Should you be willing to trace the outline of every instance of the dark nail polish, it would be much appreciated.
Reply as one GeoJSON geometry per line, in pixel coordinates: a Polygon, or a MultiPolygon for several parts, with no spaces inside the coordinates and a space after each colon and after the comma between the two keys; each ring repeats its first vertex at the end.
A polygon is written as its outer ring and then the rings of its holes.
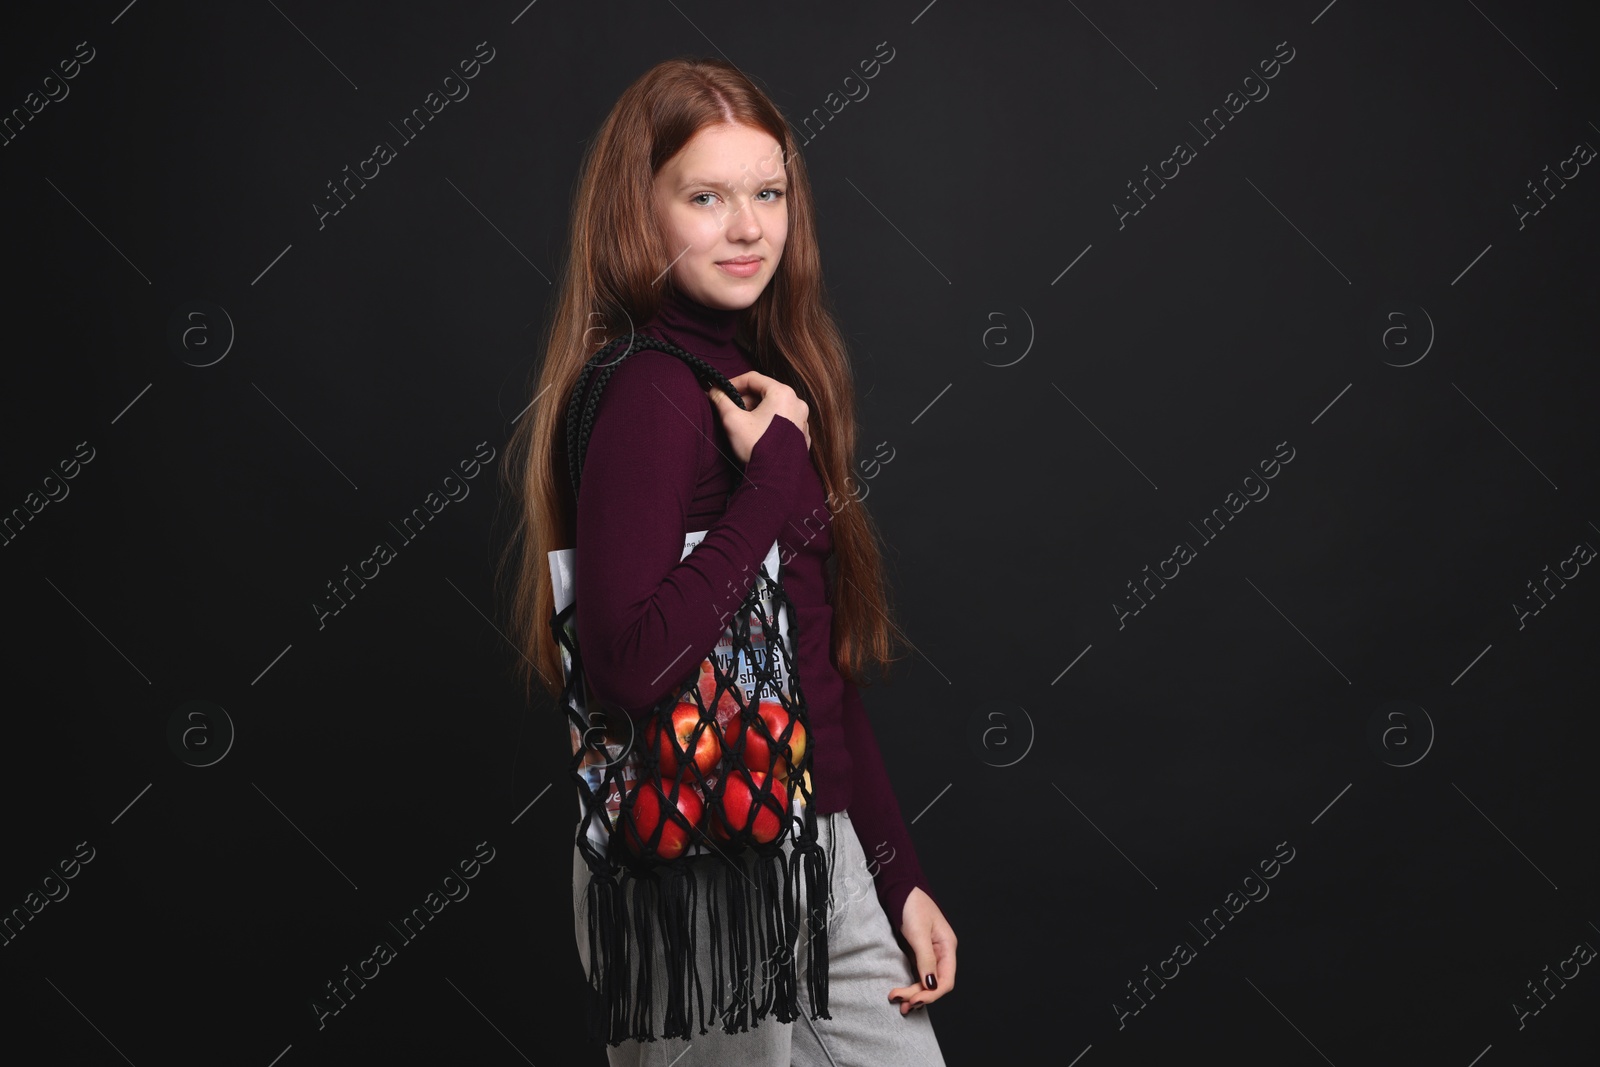
{"type": "Polygon", "coordinates": [[[937,981],[935,975],[932,973],[927,973],[924,978],[924,984],[927,989],[932,990],[937,989],[937,981]]]}

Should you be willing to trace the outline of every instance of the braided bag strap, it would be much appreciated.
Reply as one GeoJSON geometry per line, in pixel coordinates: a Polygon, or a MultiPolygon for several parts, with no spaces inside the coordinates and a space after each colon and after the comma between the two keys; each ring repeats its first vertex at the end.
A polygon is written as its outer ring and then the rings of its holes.
{"type": "Polygon", "coordinates": [[[719,386],[741,409],[747,409],[742,398],[726,376],[704,359],[669,341],[634,332],[614,338],[587,360],[573,388],[566,415],[566,438],[569,472],[574,500],[578,494],[583,464],[604,387],[626,358],[638,351],[652,349],[674,356],[689,366],[701,383],[719,386]]]}

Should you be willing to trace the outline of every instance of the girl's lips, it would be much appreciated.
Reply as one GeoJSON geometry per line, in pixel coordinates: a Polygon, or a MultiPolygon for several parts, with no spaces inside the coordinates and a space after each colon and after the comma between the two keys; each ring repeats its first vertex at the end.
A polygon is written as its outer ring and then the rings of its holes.
{"type": "Polygon", "coordinates": [[[735,276],[742,277],[751,277],[760,269],[761,262],[758,258],[742,262],[736,260],[718,261],[716,265],[725,271],[735,276]]]}

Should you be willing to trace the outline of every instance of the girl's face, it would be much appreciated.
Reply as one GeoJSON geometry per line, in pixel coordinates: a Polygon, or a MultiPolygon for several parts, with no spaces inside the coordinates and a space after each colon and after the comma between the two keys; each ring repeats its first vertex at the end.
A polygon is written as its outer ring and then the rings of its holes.
{"type": "Polygon", "coordinates": [[[656,220],[669,253],[676,257],[668,268],[678,291],[709,307],[736,311],[751,306],[774,276],[783,252],[787,233],[787,179],[781,147],[770,134],[747,125],[720,124],[702,128],[658,172],[653,183],[656,220]]]}

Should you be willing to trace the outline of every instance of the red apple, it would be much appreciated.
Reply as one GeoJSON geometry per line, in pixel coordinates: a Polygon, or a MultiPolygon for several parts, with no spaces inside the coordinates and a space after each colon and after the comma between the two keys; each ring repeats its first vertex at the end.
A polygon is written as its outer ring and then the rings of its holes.
{"type": "Polygon", "coordinates": [[[722,746],[714,723],[708,721],[695,741],[694,733],[701,720],[700,708],[692,702],[684,701],[677,704],[670,716],[671,733],[662,731],[654,718],[647,724],[644,731],[644,744],[657,749],[659,772],[663,779],[675,778],[679,775],[680,757],[687,755],[692,745],[693,755],[692,762],[698,767],[702,778],[715,767],[721,756],[722,746]]]}
{"type": "Polygon", "coordinates": [[[736,748],[740,738],[744,738],[743,763],[747,768],[787,776],[789,766],[798,764],[806,751],[807,739],[805,725],[780,703],[764,700],[758,704],[757,714],[772,740],[756,729],[746,730],[743,718],[736,718],[726,730],[726,746],[731,749],[736,748]],[[780,743],[783,733],[792,720],[793,728],[786,746],[780,743]]]}
{"type": "Polygon", "coordinates": [[[724,781],[721,797],[720,818],[711,819],[712,831],[721,840],[731,840],[732,834],[742,832],[749,824],[752,807],[757,804],[751,836],[755,842],[767,843],[776,839],[782,831],[790,813],[788,790],[777,779],[772,782],[770,798],[760,794],[767,776],[764,772],[735,768],[724,781]]]}
{"type": "Polygon", "coordinates": [[[662,860],[674,859],[683,853],[690,841],[693,829],[703,816],[704,804],[696,790],[687,782],[677,784],[676,812],[682,819],[681,824],[672,814],[673,805],[669,790],[664,790],[660,781],[654,778],[640,781],[631,795],[631,812],[625,819],[624,841],[635,854],[643,854],[658,825],[665,821],[654,854],[662,860]]]}

